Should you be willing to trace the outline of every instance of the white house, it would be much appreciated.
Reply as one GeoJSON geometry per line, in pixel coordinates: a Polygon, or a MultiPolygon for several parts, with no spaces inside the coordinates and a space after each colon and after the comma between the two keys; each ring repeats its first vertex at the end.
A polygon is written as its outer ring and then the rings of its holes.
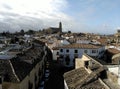
{"type": "Polygon", "coordinates": [[[67,40],[63,39],[65,40],[61,40],[61,45],[66,45],[70,44],[67,40]]]}
{"type": "Polygon", "coordinates": [[[87,44],[91,43],[91,40],[77,40],[76,43],[80,43],[87,44]]]}
{"type": "Polygon", "coordinates": [[[110,80],[111,81],[115,83],[119,84],[120,87],[120,65],[106,65],[107,69],[108,67],[108,72],[109,76],[108,77],[110,80]]]}
{"type": "Polygon", "coordinates": [[[59,48],[58,47],[54,47],[52,48],[53,60],[57,61],[59,56],[59,48]]]}
{"type": "Polygon", "coordinates": [[[102,57],[103,54],[105,50],[105,46],[98,45],[88,44],[79,44],[75,43],[77,44],[73,44],[65,45],[60,47],[56,50],[53,50],[54,56],[53,54],[53,58],[58,58],[57,56],[59,55],[59,60],[62,60],[64,65],[70,67],[70,66],[74,66],[75,57],[76,58],[81,58],[83,54],[84,53],[88,54],[90,56],[98,58],[102,57]],[[55,54],[56,51],[56,56],[55,54]]]}

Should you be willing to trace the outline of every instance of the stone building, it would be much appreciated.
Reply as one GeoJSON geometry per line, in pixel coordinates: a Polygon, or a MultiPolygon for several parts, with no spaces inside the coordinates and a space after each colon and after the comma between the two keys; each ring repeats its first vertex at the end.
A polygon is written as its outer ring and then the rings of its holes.
{"type": "MultiPolygon", "coordinates": [[[[56,48],[57,49],[53,50],[53,54],[54,54],[53,56],[55,56],[56,56],[57,59],[59,55],[59,60],[62,60],[64,65],[68,67],[73,67],[74,65],[75,58],[81,58],[84,53],[88,54],[90,56],[94,57],[99,58],[103,56],[105,50],[105,46],[99,45],[89,44],[85,44],[76,43],[72,44],[66,45],[56,48]],[[55,54],[56,52],[57,54],[56,55],[55,54]]],[[[55,58],[55,57],[52,57],[54,58],[55,58]]]]}
{"type": "Polygon", "coordinates": [[[116,39],[116,43],[120,43],[120,29],[118,29],[116,34],[115,35],[116,39]]]}
{"type": "Polygon", "coordinates": [[[29,48],[21,53],[17,54],[18,55],[12,58],[2,59],[1,57],[0,62],[0,89],[37,89],[42,78],[44,73],[44,69],[46,58],[47,60],[46,53],[47,55],[46,46],[44,45],[45,44],[38,41],[33,41],[33,45],[29,48]]]}
{"type": "Polygon", "coordinates": [[[63,23],[59,22],[59,27],[50,27],[46,29],[44,29],[45,32],[50,34],[57,33],[62,33],[62,24],[63,23]]]}
{"type": "Polygon", "coordinates": [[[119,64],[120,54],[120,50],[113,48],[108,48],[105,53],[105,61],[108,63],[115,64],[119,64]]]}
{"type": "Polygon", "coordinates": [[[76,59],[76,69],[69,71],[64,74],[64,79],[65,79],[64,83],[65,85],[65,89],[112,89],[108,87],[102,80],[104,77],[105,79],[105,70],[106,70],[103,65],[93,59],[87,55],[84,54],[82,58],[80,59],[76,59]]]}

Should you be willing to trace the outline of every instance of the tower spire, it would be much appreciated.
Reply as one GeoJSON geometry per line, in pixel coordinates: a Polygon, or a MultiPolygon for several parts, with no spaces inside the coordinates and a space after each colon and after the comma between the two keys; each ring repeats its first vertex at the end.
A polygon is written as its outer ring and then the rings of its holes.
{"type": "Polygon", "coordinates": [[[62,31],[62,24],[63,23],[59,22],[59,27],[61,33],[62,31]]]}

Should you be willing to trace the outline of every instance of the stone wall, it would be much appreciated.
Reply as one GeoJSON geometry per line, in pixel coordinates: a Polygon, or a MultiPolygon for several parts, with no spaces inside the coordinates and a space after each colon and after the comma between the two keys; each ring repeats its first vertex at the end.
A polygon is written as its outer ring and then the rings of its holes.
{"type": "Polygon", "coordinates": [[[111,72],[107,71],[107,74],[108,80],[109,78],[112,82],[117,83],[118,83],[118,76],[111,72]]]}
{"type": "Polygon", "coordinates": [[[79,58],[76,58],[75,61],[75,69],[82,67],[84,67],[84,61],[79,58]]]}

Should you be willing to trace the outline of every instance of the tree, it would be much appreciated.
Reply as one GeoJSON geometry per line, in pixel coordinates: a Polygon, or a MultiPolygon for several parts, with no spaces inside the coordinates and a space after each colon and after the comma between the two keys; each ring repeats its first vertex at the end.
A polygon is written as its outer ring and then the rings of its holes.
{"type": "Polygon", "coordinates": [[[2,36],[6,36],[6,32],[3,31],[2,34],[2,36]]]}
{"type": "Polygon", "coordinates": [[[30,29],[29,29],[27,33],[30,35],[34,34],[36,32],[34,31],[30,29]]]}
{"type": "Polygon", "coordinates": [[[24,35],[24,31],[25,30],[21,29],[20,34],[23,35],[24,35]]]}
{"type": "Polygon", "coordinates": [[[72,31],[68,31],[69,35],[71,32],[72,31]]]}
{"type": "Polygon", "coordinates": [[[19,42],[19,38],[17,37],[15,37],[11,39],[10,43],[15,44],[13,43],[19,42]]]}

